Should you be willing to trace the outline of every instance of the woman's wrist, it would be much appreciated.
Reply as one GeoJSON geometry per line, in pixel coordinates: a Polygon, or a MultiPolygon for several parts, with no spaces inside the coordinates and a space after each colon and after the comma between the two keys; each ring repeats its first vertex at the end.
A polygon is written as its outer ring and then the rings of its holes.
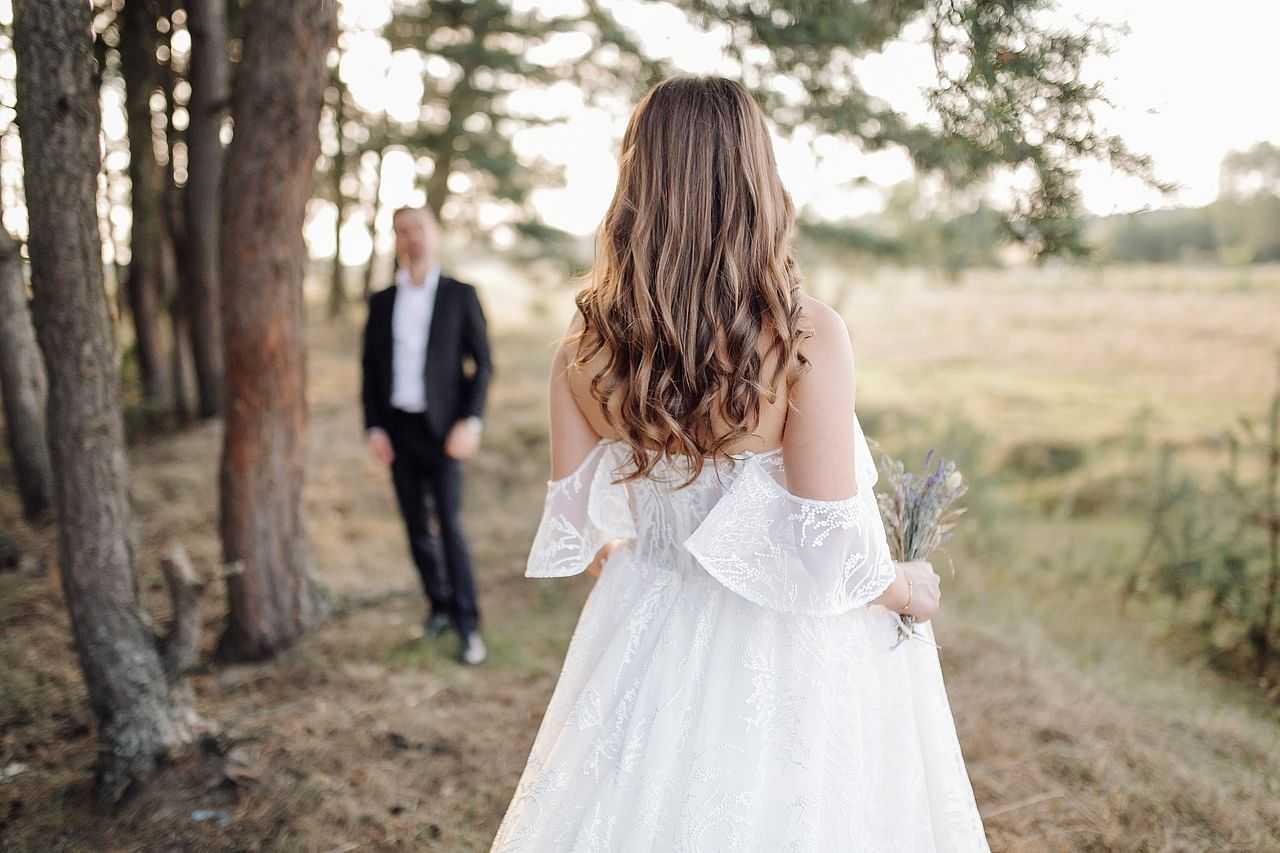
{"type": "Polygon", "coordinates": [[[895,578],[876,602],[887,609],[900,613],[909,602],[910,588],[910,583],[900,563],[895,563],[896,573],[895,578]]]}

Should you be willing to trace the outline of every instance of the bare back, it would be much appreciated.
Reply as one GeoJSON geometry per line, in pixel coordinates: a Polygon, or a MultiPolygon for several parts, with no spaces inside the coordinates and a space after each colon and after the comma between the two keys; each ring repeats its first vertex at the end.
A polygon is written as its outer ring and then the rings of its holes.
{"type": "MultiPolygon", "coordinates": [[[[592,379],[603,371],[607,353],[599,352],[587,363],[579,367],[572,366],[576,357],[576,346],[570,342],[566,347],[568,359],[567,378],[572,397],[580,412],[597,435],[606,439],[621,438],[605,418],[590,390],[592,379]]],[[[781,446],[787,410],[787,390],[785,377],[780,377],[778,390],[772,401],[762,394],[759,421],[753,434],[726,448],[729,453],[766,451],[781,446]]],[[[768,357],[761,372],[763,378],[772,376],[776,356],[768,357]]],[[[762,358],[766,358],[766,351],[770,338],[763,332],[757,345],[762,358]]],[[[728,431],[727,424],[715,423],[716,433],[728,431]]]]}
{"type": "MultiPolygon", "coordinates": [[[[800,350],[808,364],[791,385],[779,389],[775,400],[762,400],[759,423],[753,437],[728,450],[732,452],[759,452],[781,447],[786,461],[789,484],[796,494],[821,500],[842,499],[856,492],[853,432],[855,384],[852,347],[845,321],[832,309],[809,296],[801,296],[801,328],[812,334],[803,340],[800,350]]],[[[552,477],[562,477],[575,469],[600,440],[620,438],[603,417],[590,392],[590,379],[600,371],[601,363],[595,359],[579,368],[573,368],[574,345],[566,340],[557,350],[551,370],[549,402],[552,477]]],[[[582,327],[580,315],[568,329],[571,335],[582,327]]],[[[772,365],[766,364],[765,376],[770,375],[772,365]]]]}

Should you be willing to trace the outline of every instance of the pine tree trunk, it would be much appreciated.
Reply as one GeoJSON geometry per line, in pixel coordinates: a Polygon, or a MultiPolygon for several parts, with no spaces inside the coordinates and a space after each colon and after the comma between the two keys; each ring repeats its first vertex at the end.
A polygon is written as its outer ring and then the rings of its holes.
{"type": "Polygon", "coordinates": [[[186,221],[183,284],[187,286],[191,341],[197,385],[198,415],[203,418],[216,416],[221,410],[223,371],[221,329],[219,265],[219,226],[223,156],[220,134],[229,95],[229,72],[227,54],[226,0],[187,0],[188,24],[192,39],[190,72],[191,98],[189,105],[188,150],[188,179],[184,194],[186,221]]]}
{"type": "MultiPolygon", "coordinates": [[[[464,122],[471,113],[475,100],[474,76],[482,59],[482,55],[467,53],[462,60],[461,76],[450,92],[448,101],[449,121],[440,133],[433,151],[433,171],[428,183],[427,202],[438,222],[443,222],[442,212],[450,192],[448,183],[456,153],[457,142],[465,133],[464,122]]],[[[481,17],[475,25],[473,36],[475,43],[482,43],[488,31],[488,21],[481,17]]]]}
{"type": "MultiPolygon", "coordinates": [[[[189,424],[195,407],[192,403],[194,385],[189,319],[189,283],[183,273],[186,240],[183,207],[183,189],[179,187],[177,178],[178,148],[186,146],[185,132],[177,130],[175,120],[177,101],[175,94],[180,77],[173,62],[169,61],[162,68],[162,79],[165,102],[165,126],[166,164],[163,171],[164,195],[162,206],[164,223],[161,258],[163,289],[170,328],[170,396],[172,412],[178,425],[189,424]]],[[[168,48],[174,50],[171,26],[168,48]]]]}
{"type": "Polygon", "coordinates": [[[48,426],[59,526],[59,564],[76,646],[98,727],[99,751],[97,774],[99,796],[114,802],[153,771],[158,761],[187,738],[185,728],[175,715],[158,650],[138,604],[129,531],[130,517],[116,359],[106,300],[96,206],[99,169],[99,104],[93,77],[90,5],[80,0],[24,0],[15,4],[14,34],[18,65],[18,115],[24,159],[34,297],[33,314],[48,373],[48,426]]]}
{"type": "Polygon", "coordinates": [[[258,4],[246,21],[247,33],[233,101],[235,133],[228,153],[221,232],[226,384],[226,422],[222,460],[220,518],[230,612],[219,655],[239,659],[265,659],[293,643],[326,612],[325,599],[311,577],[301,511],[306,410],[303,282],[307,257],[301,231],[318,151],[318,125],[327,77],[326,56],[336,35],[336,5],[330,0],[299,0],[293,3],[258,4]]]}
{"type": "Polygon", "coordinates": [[[163,174],[156,158],[153,137],[151,95],[161,87],[160,69],[156,61],[158,9],[153,0],[128,0],[123,11],[121,42],[121,69],[126,85],[126,106],[129,140],[132,221],[130,242],[131,256],[126,283],[129,306],[135,333],[135,345],[144,394],[153,404],[166,405],[169,386],[167,374],[169,362],[166,330],[163,325],[166,299],[163,260],[165,234],[163,174]]]}
{"type": "Polygon", "coordinates": [[[18,243],[0,226],[0,392],[3,396],[4,412],[9,448],[25,516],[32,520],[43,517],[53,506],[53,481],[46,434],[45,408],[47,391],[45,371],[32,324],[21,267],[18,243]]]}
{"type": "MultiPolygon", "coordinates": [[[[370,219],[370,232],[371,246],[369,258],[364,272],[362,290],[363,300],[367,302],[373,291],[374,278],[378,271],[377,223],[382,210],[382,201],[381,196],[384,149],[379,148],[377,152],[377,172],[375,178],[372,211],[370,219]]],[[[385,137],[386,116],[384,112],[382,136],[385,137]]]]}
{"type": "Polygon", "coordinates": [[[1280,388],[1272,401],[1269,418],[1268,439],[1265,448],[1266,482],[1262,514],[1263,523],[1266,529],[1269,575],[1258,652],[1258,676],[1265,675],[1272,649],[1271,639],[1275,624],[1277,607],[1280,603],[1280,388]]]}
{"type": "MultiPolygon", "coordinates": [[[[171,357],[170,368],[172,411],[179,424],[188,424],[192,417],[193,367],[191,363],[191,330],[189,316],[189,295],[185,290],[185,282],[180,281],[170,302],[169,313],[172,345],[170,351],[171,357]]],[[[178,272],[175,268],[172,273],[173,280],[178,280],[178,272]]]]}
{"type": "Polygon", "coordinates": [[[343,191],[342,180],[346,171],[346,158],[343,146],[343,129],[346,115],[345,111],[346,89],[335,70],[333,75],[337,94],[335,109],[335,124],[337,136],[337,149],[331,164],[331,181],[335,199],[336,211],[334,234],[334,254],[328,304],[328,317],[334,319],[341,315],[346,303],[345,271],[342,262],[342,227],[346,216],[348,201],[343,191]]]}

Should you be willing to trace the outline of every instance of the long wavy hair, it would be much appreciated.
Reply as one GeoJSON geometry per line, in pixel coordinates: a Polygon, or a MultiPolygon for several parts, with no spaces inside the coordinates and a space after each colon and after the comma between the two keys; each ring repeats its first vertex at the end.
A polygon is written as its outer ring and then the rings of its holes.
{"type": "Polygon", "coordinates": [[[689,483],[701,473],[705,460],[727,456],[726,448],[752,433],[758,425],[763,400],[775,401],[780,386],[806,365],[799,351],[799,273],[791,251],[795,208],[780,179],[763,113],[740,83],[717,77],[676,77],[656,85],[637,104],[623,136],[617,189],[597,235],[595,263],[575,301],[585,322],[576,338],[575,366],[581,368],[600,355],[602,364],[591,378],[590,392],[605,419],[630,448],[635,468],[619,476],[624,480],[644,478],[664,456],[690,462],[689,483]]]}

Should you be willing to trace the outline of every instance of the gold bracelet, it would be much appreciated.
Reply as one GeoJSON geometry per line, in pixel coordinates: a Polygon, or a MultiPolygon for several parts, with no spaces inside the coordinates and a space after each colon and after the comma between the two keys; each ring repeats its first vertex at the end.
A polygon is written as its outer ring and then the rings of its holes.
{"type": "Polygon", "coordinates": [[[908,589],[908,598],[901,611],[903,614],[907,614],[911,605],[913,594],[913,583],[910,578],[907,579],[908,589]]]}

